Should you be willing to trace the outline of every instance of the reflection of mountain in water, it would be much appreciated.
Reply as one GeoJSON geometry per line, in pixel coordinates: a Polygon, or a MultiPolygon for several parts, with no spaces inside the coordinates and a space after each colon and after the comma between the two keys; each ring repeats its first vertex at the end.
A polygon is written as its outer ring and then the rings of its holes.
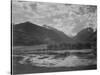
{"type": "Polygon", "coordinates": [[[65,57],[60,55],[60,57],[56,58],[54,58],[58,55],[49,55],[45,54],[39,55],[34,54],[31,56],[26,56],[21,60],[18,62],[21,64],[28,64],[31,63],[31,65],[43,67],[72,67],[83,66],[96,65],[96,59],[92,57],[94,56],[90,54],[91,55],[86,55],[82,57],[74,55],[66,56],[65,57]],[[89,58],[90,57],[92,58],[89,58]],[[28,63],[27,62],[28,60],[28,63]]]}

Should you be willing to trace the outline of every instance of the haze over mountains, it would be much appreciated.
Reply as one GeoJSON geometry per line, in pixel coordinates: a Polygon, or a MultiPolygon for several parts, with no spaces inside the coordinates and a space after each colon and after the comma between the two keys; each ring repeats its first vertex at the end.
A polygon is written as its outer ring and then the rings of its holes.
{"type": "Polygon", "coordinates": [[[56,44],[61,43],[70,43],[85,42],[90,42],[96,39],[96,33],[95,31],[94,33],[92,28],[87,28],[81,31],[77,34],[78,35],[72,38],[69,37],[62,32],[54,28],[46,26],[47,25],[41,26],[39,26],[35,24],[33,24],[29,22],[23,22],[25,23],[21,23],[19,24],[13,25],[13,45],[17,46],[18,45],[32,45],[45,44],[49,44],[58,43],[56,44]]]}

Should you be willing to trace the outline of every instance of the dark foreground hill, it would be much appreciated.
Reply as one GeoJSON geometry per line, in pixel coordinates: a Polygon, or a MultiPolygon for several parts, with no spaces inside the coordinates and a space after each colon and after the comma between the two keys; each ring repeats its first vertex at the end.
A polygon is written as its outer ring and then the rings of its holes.
{"type": "Polygon", "coordinates": [[[71,38],[70,38],[62,32],[57,30],[53,28],[49,28],[43,27],[35,24],[29,23],[31,22],[26,22],[24,23],[13,25],[13,45],[34,45],[43,44],[54,43],[69,42],[71,41],[71,38]]]}

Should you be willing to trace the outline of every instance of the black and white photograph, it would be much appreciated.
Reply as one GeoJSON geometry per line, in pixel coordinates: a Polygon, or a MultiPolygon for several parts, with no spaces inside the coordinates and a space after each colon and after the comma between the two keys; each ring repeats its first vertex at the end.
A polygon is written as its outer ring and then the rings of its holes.
{"type": "Polygon", "coordinates": [[[12,73],[13,75],[22,74],[28,74],[41,73],[60,72],[76,71],[87,70],[96,70],[97,68],[97,5],[90,5],[78,4],[60,3],[32,1],[18,0],[11,0],[11,21],[12,31],[11,29],[12,35],[12,55],[11,53],[12,61],[12,73]]]}

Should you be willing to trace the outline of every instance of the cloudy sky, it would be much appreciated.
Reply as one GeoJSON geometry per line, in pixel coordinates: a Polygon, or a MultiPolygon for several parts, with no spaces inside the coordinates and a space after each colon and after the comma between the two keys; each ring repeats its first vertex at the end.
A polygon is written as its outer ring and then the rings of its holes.
{"type": "Polygon", "coordinates": [[[89,27],[93,27],[91,28],[96,29],[97,23],[97,8],[96,6],[88,5],[84,5],[68,4],[53,3],[41,2],[26,1],[12,0],[12,23],[15,24],[22,23],[27,21],[31,21],[30,22],[43,26],[41,25],[45,25],[53,27],[61,31],[62,31],[69,36],[74,36],[80,31],[85,28],[89,27]]]}

